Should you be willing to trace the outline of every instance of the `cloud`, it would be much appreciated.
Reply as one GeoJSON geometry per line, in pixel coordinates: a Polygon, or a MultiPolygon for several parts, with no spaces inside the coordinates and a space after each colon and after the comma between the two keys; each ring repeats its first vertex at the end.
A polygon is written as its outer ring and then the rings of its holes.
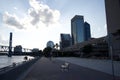
{"type": "Polygon", "coordinates": [[[14,7],[14,10],[18,10],[18,8],[16,7],[14,7]]]}
{"type": "Polygon", "coordinates": [[[25,29],[30,28],[27,26],[31,26],[34,27],[32,26],[38,27],[38,25],[43,25],[48,26],[59,23],[60,13],[58,10],[54,10],[52,9],[47,5],[42,3],[42,2],[40,3],[39,1],[35,0],[29,0],[30,8],[29,8],[27,13],[26,11],[26,15],[22,18],[20,18],[14,14],[15,15],[10,14],[7,12],[4,13],[3,20],[4,23],[10,26],[12,26],[18,29],[25,29]]]}
{"type": "Polygon", "coordinates": [[[5,12],[3,16],[3,22],[8,25],[13,26],[19,29],[23,29],[24,28],[22,24],[21,22],[20,24],[20,20],[16,15],[12,15],[7,12],[5,12]]]}
{"type": "Polygon", "coordinates": [[[104,27],[104,34],[107,35],[107,24],[105,24],[104,27]]]}
{"type": "Polygon", "coordinates": [[[107,24],[106,25],[105,23],[104,28],[107,29],[107,24]]]}
{"type": "Polygon", "coordinates": [[[107,25],[106,24],[102,26],[96,26],[96,28],[93,28],[91,35],[92,33],[92,37],[96,37],[97,38],[102,37],[107,35],[107,25]]]}
{"type": "Polygon", "coordinates": [[[0,45],[8,45],[8,40],[3,39],[3,38],[0,34],[0,45]]]}
{"type": "Polygon", "coordinates": [[[30,22],[34,25],[40,21],[41,22],[47,25],[56,23],[57,22],[58,22],[60,16],[60,12],[57,10],[53,10],[48,6],[39,2],[35,0],[29,0],[29,1],[31,8],[29,10],[29,15],[34,19],[30,22]]]}

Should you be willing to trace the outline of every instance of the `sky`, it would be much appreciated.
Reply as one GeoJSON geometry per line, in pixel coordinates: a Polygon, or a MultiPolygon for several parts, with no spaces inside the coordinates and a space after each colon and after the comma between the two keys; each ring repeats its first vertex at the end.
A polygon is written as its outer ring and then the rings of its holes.
{"type": "Polygon", "coordinates": [[[31,49],[36,48],[43,49],[45,48],[48,41],[52,41],[55,43],[59,43],[60,41],[60,34],[63,33],[67,34],[71,34],[71,19],[76,15],[83,15],[84,17],[84,21],[87,21],[91,26],[91,33],[92,37],[97,38],[102,37],[107,35],[106,22],[106,18],[105,9],[104,0],[1,0],[0,5],[0,45],[4,45],[8,46],[9,44],[9,35],[11,31],[13,34],[13,47],[17,45],[22,45],[23,48],[27,48],[31,49]]]}

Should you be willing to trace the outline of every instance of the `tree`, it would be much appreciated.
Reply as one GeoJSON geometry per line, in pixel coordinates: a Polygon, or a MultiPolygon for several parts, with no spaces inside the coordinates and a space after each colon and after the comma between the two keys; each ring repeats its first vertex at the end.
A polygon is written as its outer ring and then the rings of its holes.
{"type": "Polygon", "coordinates": [[[54,46],[57,50],[59,46],[57,42],[54,46]]]}
{"type": "Polygon", "coordinates": [[[89,53],[91,53],[93,50],[93,46],[90,44],[88,44],[84,46],[82,50],[82,52],[86,53],[83,55],[87,55],[88,57],[89,53]]]}
{"type": "Polygon", "coordinates": [[[51,54],[52,48],[51,47],[47,47],[45,48],[44,48],[43,52],[46,57],[50,57],[50,52],[51,54]]]}

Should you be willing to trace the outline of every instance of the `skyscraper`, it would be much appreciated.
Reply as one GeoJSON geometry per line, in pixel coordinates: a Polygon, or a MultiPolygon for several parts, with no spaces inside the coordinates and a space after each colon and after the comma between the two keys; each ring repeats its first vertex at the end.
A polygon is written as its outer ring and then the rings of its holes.
{"type": "Polygon", "coordinates": [[[90,38],[91,38],[90,28],[90,24],[86,22],[84,24],[84,17],[80,15],[75,15],[71,20],[71,31],[72,39],[72,43],[73,45],[87,40],[90,38]]]}
{"type": "Polygon", "coordinates": [[[70,34],[60,34],[60,38],[61,40],[60,45],[60,49],[65,48],[71,46],[71,39],[70,34]]]}
{"type": "Polygon", "coordinates": [[[71,32],[72,40],[72,44],[80,43],[81,42],[85,40],[84,35],[85,35],[84,32],[84,20],[83,16],[79,15],[75,15],[71,20],[71,32]]]}
{"type": "Polygon", "coordinates": [[[90,25],[89,23],[85,22],[84,25],[85,31],[84,35],[85,33],[85,41],[89,40],[91,38],[90,25]]]}

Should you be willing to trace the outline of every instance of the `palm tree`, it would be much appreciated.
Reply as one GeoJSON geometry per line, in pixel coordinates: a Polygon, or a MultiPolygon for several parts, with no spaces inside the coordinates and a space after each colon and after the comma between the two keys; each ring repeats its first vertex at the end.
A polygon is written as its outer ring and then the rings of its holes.
{"type": "Polygon", "coordinates": [[[59,46],[57,42],[55,45],[55,46],[57,50],[59,46]]]}

